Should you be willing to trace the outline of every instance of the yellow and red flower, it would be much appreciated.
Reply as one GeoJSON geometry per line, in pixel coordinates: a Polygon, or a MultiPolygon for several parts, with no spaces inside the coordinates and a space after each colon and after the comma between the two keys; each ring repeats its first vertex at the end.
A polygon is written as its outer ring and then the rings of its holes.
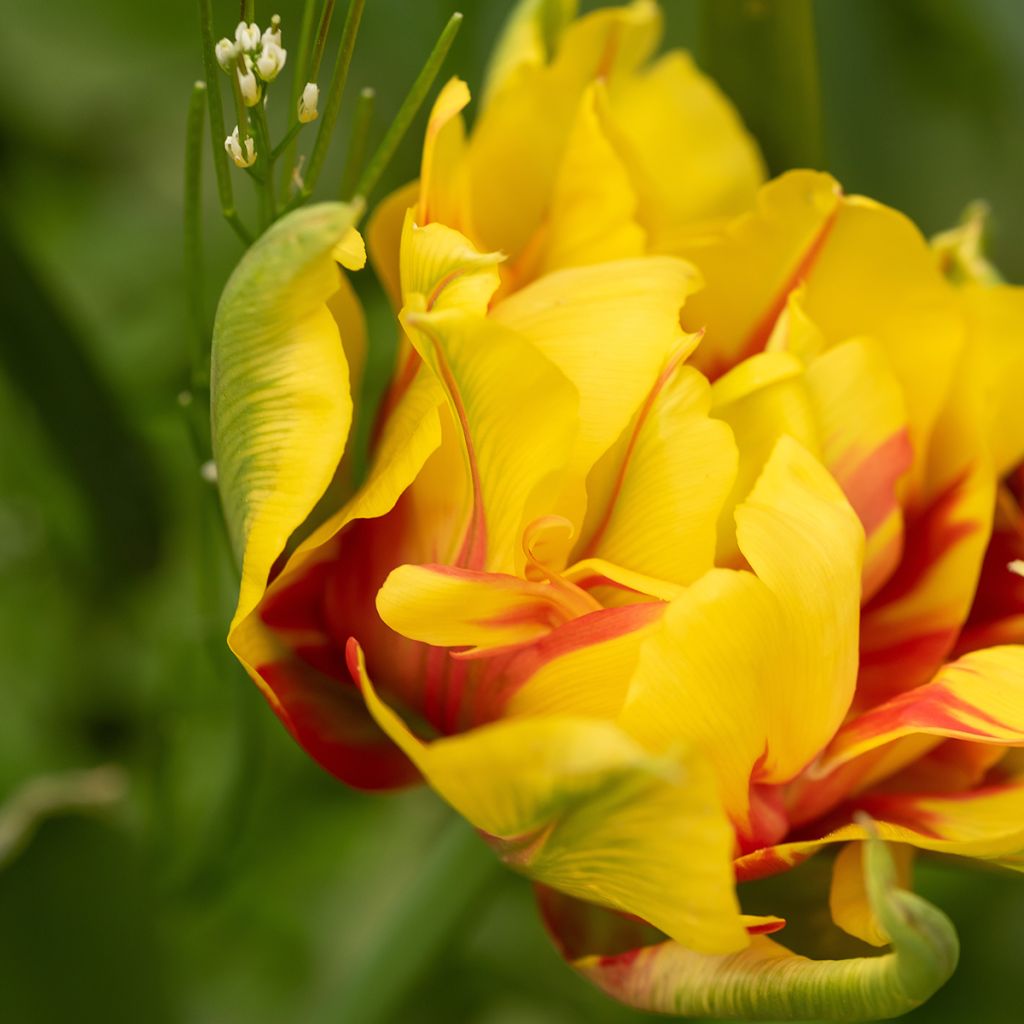
{"type": "Polygon", "coordinates": [[[724,99],[682,54],[647,63],[658,39],[657,7],[643,1],[564,24],[554,44],[531,2],[521,6],[499,50],[476,125],[468,136],[461,121],[469,90],[455,79],[441,92],[428,126],[420,182],[384,202],[370,224],[371,255],[396,304],[402,336],[394,377],[378,414],[367,478],[342,502],[322,498],[342,465],[352,413],[347,359],[359,362],[365,329],[343,273],[363,260],[352,207],[314,206],[280,221],[243,259],[220,303],[215,340],[215,443],[221,486],[244,577],[229,642],[294,737],[326,768],[352,785],[380,789],[424,778],[491,841],[504,860],[537,881],[541,908],[564,953],[605,990],[649,1010],[826,1016],[841,997],[871,1016],[899,1013],[927,997],[955,965],[955,939],[935,909],[896,888],[876,835],[889,844],[903,889],[917,848],[1020,867],[1024,840],[1024,662],[1024,582],[1004,567],[1022,554],[1019,464],[1024,457],[1024,422],[1015,390],[1024,364],[1022,291],[986,281],[950,282],[919,231],[897,211],[843,192],[829,175],[797,170],[759,188],[760,159],[724,99]],[[867,945],[893,944],[893,955],[837,963],[805,961],[765,935],[784,926],[780,912],[744,913],[744,883],[782,872],[836,845],[830,900],[834,923],[867,945]]]}

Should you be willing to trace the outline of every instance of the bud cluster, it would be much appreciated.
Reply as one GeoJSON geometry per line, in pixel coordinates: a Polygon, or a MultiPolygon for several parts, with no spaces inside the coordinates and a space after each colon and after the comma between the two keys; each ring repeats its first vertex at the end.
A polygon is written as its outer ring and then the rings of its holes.
{"type": "MultiPolygon", "coordinates": [[[[270,26],[264,31],[254,22],[239,21],[233,40],[226,37],[217,42],[214,49],[217,62],[226,73],[237,77],[238,90],[245,107],[254,107],[262,99],[263,83],[269,83],[278,77],[286,62],[287,52],[282,46],[281,17],[275,14],[271,19],[270,26]]],[[[248,132],[248,126],[244,124],[241,136],[238,125],[225,140],[225,149],[237,166],[243,168],[251,166],[256,159],[255,142],[248,132]]]]}

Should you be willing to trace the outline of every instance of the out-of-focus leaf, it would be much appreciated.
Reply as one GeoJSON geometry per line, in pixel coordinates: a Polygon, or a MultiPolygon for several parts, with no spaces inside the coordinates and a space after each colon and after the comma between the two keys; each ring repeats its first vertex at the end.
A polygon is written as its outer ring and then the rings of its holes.
{"type": "Polygon", "coordinates": [[[773,174],[795,167],[823,167],[821,108],[819,72],[812,0],[700,0],[699,52],[703,65],[736,104],[749,129],[758,140],[773,174]]]}
{"type": "Polygon", "coordinates": [[[7,375],[18,392],[33,407],[54,454],[80,492],[89,517],[100,582],[108,586],[151,570],[159,557],[162,516],[152,456],[126,420],[108,386],[100,376],[78,334],[31,267],[25,261],[5,224],[0,220],[0,274],[4,295],[4,330],[0,337],[0,371],[7,375]]]}
{"type": "Polygon", "coordinates": [[[176,1019],[170,987],[163,975],[164,961],[155,923],[153,895],[140,852],[121,832],[95,819],[62,817],[45,822],[29,849],[0,875],[0,1020],[17,1024],[167,1024],[176,1019]]]}

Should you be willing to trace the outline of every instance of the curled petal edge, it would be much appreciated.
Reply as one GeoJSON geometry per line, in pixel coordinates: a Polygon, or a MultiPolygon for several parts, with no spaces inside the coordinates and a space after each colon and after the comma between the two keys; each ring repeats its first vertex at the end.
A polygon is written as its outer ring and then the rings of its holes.
{"type": "Polygon", "coordinates": [[[953,925],[941,911],[916,894],[897,888],[895,864],[884,842],[874,834],[868,839],[864,859],[865,881],[871,908],[891,940],[891,950],[882,956],[816,961],[796,954],[763,935],[753,936],[750,946],[739,953],[717,956],[701,955],[671,941],[613,956],[590,956],[574,961],[576,969],[605,992],[623,1003],[651,1012],[721,1019],[864,1021],[895,1018],[926,1002],[951,977],[959,958],[959,942],[953,925]]]}

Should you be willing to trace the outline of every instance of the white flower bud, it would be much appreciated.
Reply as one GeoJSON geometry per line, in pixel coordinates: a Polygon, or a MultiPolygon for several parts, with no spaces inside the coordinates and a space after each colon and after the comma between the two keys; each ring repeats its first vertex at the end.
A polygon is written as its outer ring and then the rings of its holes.
{"type": "Polygon", "coordinates": [[[281,20],[279,15],[276,14],[272,16],[270,27],[264,31],[262,38],[262,43],[264,47],[271,45],[281,47],[281,20]]]}
{"type": "Polygon", "coordinates": [[[267,82],[273,81],[281,71],[285,64],[287,52],[274,43],[269,43],[265,41],[262,51],[256,62],[256,69],[262,79],[267,82]]]}
{"type": "Polygon", "coordinates": [[[215,44],[215,55],[218,63],[223,70],[230,73],[231,69],[236,63],[238,52],[237,44],[228,38],[223,38],[215,44]]]}
{"type": "Polygon", "coordinates": [[[235,34],[236,41],[243,50],[247,52],[254,52],[260,47],[261,39],[261,33],[258,25],[254,22],[247,25],[243,20],[238,24],[235,34]]]}
{"type": "Polygon", "coordinates": [[[317,107],[319,96],[319,86],[313,82],[309,82],[304,87],[298,103],[298,120],[302,123],[308,123],[317,119],[318,115],[317,107]]]}
{"type": "Polygon", "coordinates": [[[225,140],[224,146],[228,154],[239,168],[245,168],[251,166],[256,160],[256,153],[254,141],[250,136],[240,140],[238,127],[236,126],[231,134],[225,140]]]}
{"type": "Polygon", "coordinates": [[[261,93],[261,88],[255,76],[251,70],[243,74],[240,70],[237,73],[242,96],[244,102],[247,107],[253,107],[258,103],[261,93]]]}

